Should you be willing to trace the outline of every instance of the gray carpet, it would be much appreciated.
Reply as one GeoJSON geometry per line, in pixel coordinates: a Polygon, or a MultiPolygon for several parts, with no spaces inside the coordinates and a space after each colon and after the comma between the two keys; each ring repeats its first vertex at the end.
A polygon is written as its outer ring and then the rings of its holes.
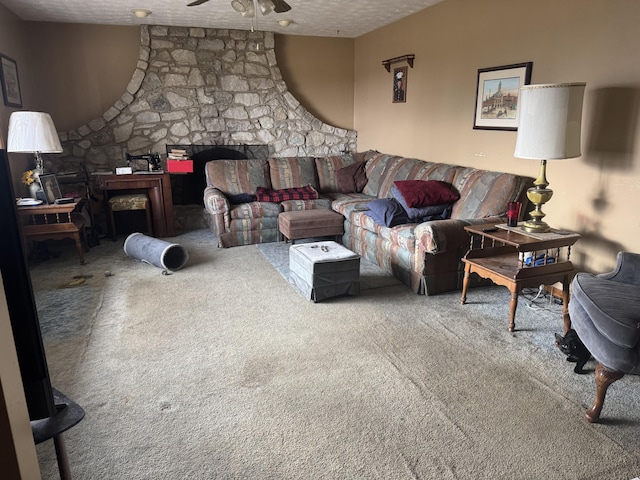
{"type": "MultiPolygon", "coordinates": [[[[626,377],[612,387],[603,412],[603,425],[589,425],[582,419],[593,398],[593,373],[578,376],[553,345],[553,333],[561,331],[560,305],[521,298],[516,320],[518,331],[507,333],[509,291],[501,287],[471,289],[466,306],[459,303],[459,292],[431,297],[416,296],[402,284],[364,290],[360,295],[315,304],[300,297],[255,246],[217,249],[215,240],[205,230],[186,233],[174,239],[190,252],[187,267],[166,277],[155,267],[131,259],[122,252],[122,242],[104,241],[87,254],[87,265],[80,267],[72,249],[31,269],[53,384],[85,408],[87,418],[65,434],[73,479],[309,479],[481,479],[510,478],[553,479],[630,479],[640,474],[640,410],[638,377],[626,377]],[[87,280],[74,288],[61,287],[80,274],[87,280]]],[[[44,479],[59,478],[51,442],[37,447],[44,479]]]]}

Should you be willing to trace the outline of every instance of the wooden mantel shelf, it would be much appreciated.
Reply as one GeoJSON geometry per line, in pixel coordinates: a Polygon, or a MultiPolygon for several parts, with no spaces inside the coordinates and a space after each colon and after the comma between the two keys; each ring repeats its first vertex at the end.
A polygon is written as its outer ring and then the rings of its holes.
{"type": "Polygon", "coordinates": [[[390,66],[394,63],[398,63],[406,60],[410,67],[413,68],[414,59],[416,54],[408,54],[397,57],[385,60],[382,61],[382,64],[389,73],[390,71],[390,66]]]}

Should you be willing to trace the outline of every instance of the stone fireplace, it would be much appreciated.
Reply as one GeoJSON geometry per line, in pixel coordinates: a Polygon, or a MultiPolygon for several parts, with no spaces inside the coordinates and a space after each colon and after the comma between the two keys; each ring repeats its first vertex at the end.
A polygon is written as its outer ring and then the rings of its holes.
{"type": "Polygon", "coordinates": [[[172,149],[185,150],[193,162],[194,173],[186,175],[172,175],[172,186],[174,206],[187,205],[202,205],[203,199],[202,193],[207,185],[204,170],[205,162],[223,159],[235,160],[244,159],[266,159],[269,155],[269,149],[267,145],[250,145],[243,144],[239,145],[167,145],[167,153],[172,149]]]}
{"type": "Polygon", "coordinates": [[[323,156],[356,150],[357,133],[327,125],[310,114],[289,92],[282,78],[275,58],[273,33],[181,27],[141,26],[141,44],[138,63],[126,90],[118,101],[101,116],[74,130],[60,134],[64,152],[46,165],[47,172],[80,171],[83,164],[89,172],[110,171],[125,163],[126,152],[135,155],[156,152],[164,155],[168,145],[264,145],[268,150],[268,156],[323,156]]]}

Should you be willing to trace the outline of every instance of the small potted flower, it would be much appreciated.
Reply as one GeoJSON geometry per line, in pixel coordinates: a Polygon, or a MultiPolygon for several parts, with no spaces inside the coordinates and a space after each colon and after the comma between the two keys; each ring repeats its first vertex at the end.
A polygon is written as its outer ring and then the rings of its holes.
{"type": "Polygon", "coordinates": [[[39,181],[38,183],[37,178],[37,172],[33,170],[26,170],[22,175],[21,181],[25,185],[29,187],[30,196],[33,198],[37,198],[37,193],[40,189],[39,181]]]}

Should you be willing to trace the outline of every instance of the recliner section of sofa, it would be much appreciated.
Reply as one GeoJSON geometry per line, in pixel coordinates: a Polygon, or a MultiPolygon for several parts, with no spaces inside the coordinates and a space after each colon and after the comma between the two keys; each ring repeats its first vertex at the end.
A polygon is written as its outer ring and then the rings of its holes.
{"type": "Polygon", "coordinates": [[[505,221],[508,201],[520,201],[526,204],[526,191],[534,179],[508,173],[489,171],[368,151],[363,153],[318,158],[304,157],[284,157],[265,160],[214,160],[205,165],[207,184],[204,194],[205,207],[211,218],[211,230],[218,236],[220,247],[228,247],[277,241],[279,212],[331,208],[345,217],[343,244],[354,252],[386,269],[417,293],[431,295],[460,288],[463,274],[462,257],[469,247],[469,235],[463,230],[466,225],[505,221]],[[377,198],[390,198],[392,185],[399,180],[439,180],[451,184],[460,195],[460,199],[454,203],[450,219],[400,225],[390,228],[377,224],[366,213],[368,202],[377,198]],[[235,205],[230,201],[237,195],[254,193],[258,187],[281,189],[301,187],[310,185],[319,192],[319,198],[312,200],[289,200],[279,204],[256,201],[235,205]],[[338,170],[359,161],[366,161],[365,168],[367,183],[362,192],[341,193],[337,180],[338,170]]]}

